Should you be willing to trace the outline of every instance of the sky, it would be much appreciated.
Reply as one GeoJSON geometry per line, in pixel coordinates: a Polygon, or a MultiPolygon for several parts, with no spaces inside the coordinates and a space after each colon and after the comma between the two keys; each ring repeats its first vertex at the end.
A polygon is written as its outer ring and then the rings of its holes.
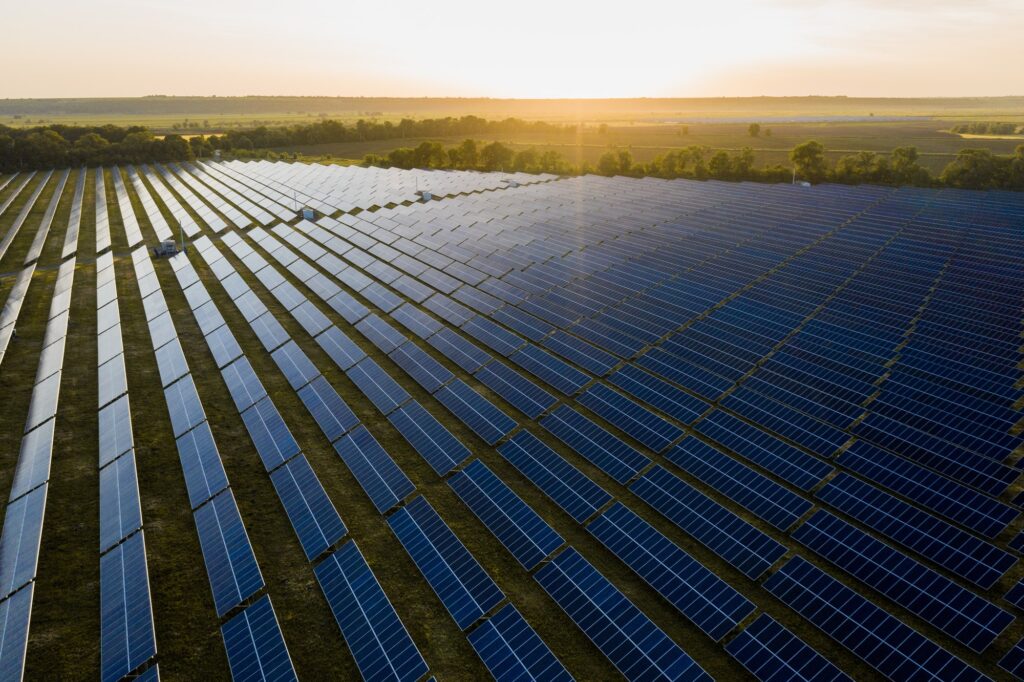
{"type": "Polygon", "coordinates": [[[1024,0],[631,0],[627,2],[423,0],[416,1],[272,0],[50,0],[13,3],[4,10],[4,54],[8,61],[0,77],[0,98],[202,95],[440,96],[536,98],[836,95],[886,97],[1024,95],[1024,0]]]}

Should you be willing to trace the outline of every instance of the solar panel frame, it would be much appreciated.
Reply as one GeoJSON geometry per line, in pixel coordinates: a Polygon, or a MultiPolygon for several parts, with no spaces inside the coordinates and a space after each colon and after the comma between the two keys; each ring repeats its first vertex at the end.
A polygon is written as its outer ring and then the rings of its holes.
{"type": "Polygon", "coordinates": [[[269,595],[265,595],[221,625],[221,632],[233,680],[271,680],[284,682],[298,679],[277,620],[269,595]]]}
{"type": "Polygon", "coordinates": [[[271,473],[271,480],[297,535],[308,560],[312,561],[325,552],[347,534],[347,529],[305,456],[299,454],[271,473]]]}
{"type": "Polygon", "coordinates": [[[217,614],[220,618],[264,588],[264,581],[245,528],[242,522],[232,490],[227,488],[194,511],[194,516],[201,548],[217,614]]]}
{"type": "Polygon", "coordinates": [[[144,533],[140,531],[104,555],[100,557],[100,601],[101,605],[100,642],[100,679],[106,682],[116,682],[138,668],[157,653],[145,548],[144,533]]]}
{"type": "Polygon", "coordinates": [[[388,415],[388,420],[439,476],[445,475],[466,460],[473,453],[453,435],[417,401],[413,400],[388,415]]]}
{"type": "Polygon", "coordinates": [[[519,425],[514,420],[470,387],[460,379],[456,379],[437,391],[434,395],[447,409],[489,445],[493,445],[513,431],[519,425]]]}
{"type": "Polygon", "coordinates": [[[759,680],[766,682],[784,679],[811,682],[848,682],[852,679],[841,671],[827,659],[797,637],[767,614],[763,613],[736,637],[725,645],[725,650],[759,680]]]}
{"type": "Polygon", "coordinates": [[[416,490],[414,485],[381,445],[376,440],[364,426],[360,425],[334,443],[334,448],[381,514],[387,512],[416,490]]]}
{"type": "Polygon", "coordinates": [[[573,678],[512,604],[508,604],[467,635],[471,645],[497,682],[512,682],[516,680],[543,680],[547,682],[570,682],[573,678]]]}

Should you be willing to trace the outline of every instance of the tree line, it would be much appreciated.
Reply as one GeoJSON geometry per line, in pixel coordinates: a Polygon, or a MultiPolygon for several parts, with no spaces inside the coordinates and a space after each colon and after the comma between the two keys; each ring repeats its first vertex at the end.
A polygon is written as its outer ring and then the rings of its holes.
{"type": "MultiPolygon", "coordinates": [[[[557,150],[515,149],[500,142],[481,143],[470,137],[454,146],[426,140],[415,147],[399,147],[385,154],[365,156],[363,165],[374,166],[491,171],[499,170],[570,175],[593,173],[639,177],[681,178],[779,182],[794,178],[803,181],[991,189],[1024,190],[1024,144],[1017,147],[1013,155],[998,155],[987,149],[964,149],[937,175],[921,165],[919,152],[913,146],[898,147],[887,154],[865,151],[844,156],[831,163],[821,142],[809,141],[796,146],[789,155],[792,166],[779,164],[757,167],[753,150],[748,147],[733,153],[697,145],[675,149],[646,162],[635,161],[629,149],[614,149],[603,153],[596,163],[571,164],[557,150]]],[[[88,166],[183,161],[210,156],[215,149],[239,156],[279,156],[271,148],[297,144],[460,135],[502,136],[527,131],[573,130],[569,127],[514,119],[491,121],[472,116],[392,123],[362,120],[350,125],[330,120],[281,128],[258,127],[217,136],[185,138],[177,134],[158,137],[144,127],[54,125],[31,128],[0,127],[0,172],[84,165],[88,166]]]]}
{"type": "Polygon", "coordinates": [[[1024,190],[1024,145],[1019,145],[1013,155],[997,155],[986,149],[964,149],[937,176],[921,164],[918,149],[910,146],[898,147],[887,154],[865,151],[840,157],[833,165],[827,157],[825,147],[815,140],[796,145],[789,155],[792,166],[779,164],[756,167],[754,150],[748,147],[733,153],[697,145],[671,151],[646,162],[637,162],[628,149],[610,150],[602,154],[595,165],[585,162],[578,166],[568,163],[557,151],[528,148],[517,151],[499,142],[485,144],[467,138],[461,144],[447,147],[438,142],[424,142],[414,148],[397,148],[385,154],[368,154],[363,159],[363,166],[521,172],[572,175],[595,173],[607,176],[655,177],[667,179],[685,178],[701,180],[780,182],[794,179],[814,183],[874,184],[904,186],[1024,190]]]}
{"type": "Polygon", "coordinates": [[[955,133],[981,135],[1012,135],[1017,133],[1018,128],[1017,124],[1008,122],[971,122],[954,125],[950,130],[955,133]]]}

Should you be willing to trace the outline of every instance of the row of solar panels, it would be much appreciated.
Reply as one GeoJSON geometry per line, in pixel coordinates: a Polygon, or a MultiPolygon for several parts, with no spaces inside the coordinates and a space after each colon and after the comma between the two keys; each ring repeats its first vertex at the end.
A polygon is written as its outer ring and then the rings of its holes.
{"type": "MultiPolygon", "coordinates": [[[[496,520],[496,515],[494,509],[490,509],[489,517],[492,523],[487,523],[488,514],[487,505],[473,504],[471,501],[466,503],[477,513],[492,530],[496,532],[496,536],[522,561],[524,561],[523,556],[517,549],[523,549],[524,540],[521,538],[522,532],[522,528],[517,528],[511,532],[503,532],[502,528],[503,524],[498,519],[503,518],[500,514],[496,520]]],[[[491,474],[489,472],[481,463],[475,461],[475,463],[452,478],[453,486],[455,486],[459,480],[459,483],[462,487],[462,491],[461,496],[465,495],[464,500],[473,500],[472,494],[468,492],[473,488],[467,488],[468,483],[462,483],[463,480],[470,479],[471,473],[469,472],[474,472],[477,477],[483,477],[485,481],[489,483],[491,487],[497,487],[504,488],[504,491],[498,491],[504,495],[495,496],[514,500],[520,504],[522,504],[507,487],[491,474]]],[[[555,548],[561,544],[560,539],[550,527],[534,515],[538,523],[549,531],[551,535],[547,540],[549,546],[547,552],[537,549],[538,545],[536,543],[531,549],[540,553],[540,558],[544,557],[546,553],[550,552],[552,548],[550,546],[553,542],[555,548]]],[[[386,336],[379,327],[375,330],[369,326],[365,328],[365,335],[372,340],[376,340],[377,344],[379,345],[384,342],[383,340],[386,336]],[[375,334],[381,335],[376,337],[375,334]]],[[[450,596],[444,603],[453,603],[464,606],[476,603],[473,599],[469,598],[458,599],[457,597],[450,596]]],[[[426,565],[432,566],[437,565],[437,561],[431,561],[426,557],[419,559],[426,565]]],[[[464,582],[468,582],[472,584],[475,581],[471,578],[464,578],[464,582]]],[[[465,616],[468,620],[472,615],[473,611],[472,606],[469,606],[470,610],[470,614],[465,616]]],[[[604,500],[596,504],[598,507],[609,499],[606,495],[604,500]]],[[[549,450],[550,457],[559,459],[557,455],[550,451],[549,450]]],[[[736,624],[734,622],[726,626],[726,631],[736,624]]],[[[479,574],[476,575],[475,582],[481,582],[479,574]]],[[[271,253],[277,258],[279,252],[275,250],[271,253]]],[[[426,515],[432,518],[434,514],[428,514],[424,511],[422,515],[426,515]]],[[[563,467],[570,467],[563,461],[561,460],[563,467]]],[[[540,445],[544,447],[542,443],[535,438],[534,440],[540,445]]],[[[400,513],[397,513],[391,518],[400,517],[400,513]]],[[[580,478],[585,478],[578,471],[577,474],[580,478]]],[[[515,513],[521,515],[522,510],[520,509],[515,513]]],[[[430,545],[437,545],[439,542],[431,542],[430,545]]],[[[439,517],[433,522],[436,523],[440,522],[439,517]]],[[[525,539],[526,543],[530,542],[530,538],[525,539]]],[[[409,522],[403,519],[403,525],[409,522]]],[[[707,569],[703,569],[706,573],[710,575],[707,569]]],[[[671,589],[666,593],[671,595],[671,589]]],[[[658,548],[663,552],[664,552],[664,548],[658,548]]],[[[396,338],[391,340],[397,343],[396,338]]],[[[436,579],[438,583],[442,582],[438,579],[436,579]]],[[[483,584],[489,584],[486,580],[483,584]]],[[[590,514],[585,514],[584,517],[588,516],[590,514]]],[[[386,347],[381,349],[386,351],[386,347]]],[[[639,521],[639,516],[635,518],[639,521]]],[[[414,541],[410,541],[416,546],[414,541]]],[[[753,610],[753,606],[751,606],[750,610],[753,610]]],[[[505,525],[507,531],[507,522],[505,525]]],[[[489,504],[493,506],[493,502],[489,504]]],[[[412,503],[409,507],[413,507],[412,503]]],[[[531,512],[527,507],[527,511],[531,512]]],[[[667,543],[669,541],[662,540],[667,543]]],[[[456,489],[459,491],[460,487],[456,489]]],[[[653,529],[650,529],[653,533],[653,529]]],[[[537,559],[535,556],[535,562],[537,559]]]]}

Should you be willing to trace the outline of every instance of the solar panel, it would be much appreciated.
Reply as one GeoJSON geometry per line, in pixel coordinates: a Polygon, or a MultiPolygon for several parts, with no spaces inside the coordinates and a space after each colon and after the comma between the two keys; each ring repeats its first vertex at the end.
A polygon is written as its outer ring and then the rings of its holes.
{"type": "Polygon", "coordinates": [[[449,478],[448,483],[460,498],[527,570],[532,570],[547,556],[563,544],[564,540],[538,515],[480,460],[475,460],[466,467],[449,478]]]}
{"type": "Polygon", "coordinates": [[[438,475],[444,475],[463,462],[472,453],[465,446],[414,399],[387,417],[391,423],[418,453],[435,471],[438,475]]]}
{"type": "Polygon", "coordinates": [[[502,592],[436,512],[422,496],[418,496],[405,506],[400,508],[388,518],[388,523],[425,578],[460,628],[466,629],[504,599],[502,592]]]}
{"type": "Polygon", "coordinates": [[[298,390],[321,374],[305,354],[294,341],[290,341],[270,354],[294,390],[298,390]]]}
{"type": "Polygon", "coordinates": [[[496,449],[500,454],[577,522],[582,523],[613,498],[610,495],[527,430],[523,430],[496,449]]]}
{"type": "Polygon", "coordinates": [[[450,371],[419,347],[410,341],[401,345],[389,353],[389,357],[404,370],[415,381],[426,390],[432,393],[455,377],[450,371]]]}
{"type": "Polygon", "coordinates": [[[543,641],[526,622],[513,605],[507,604],[500,611],[480,625],[468,635],[469,641],[497,682],[512,682],[516,680],[542,680],[546,682],[568,682],[573,679],[543,641]]]}
{"type": "Polygon", "coordinates": [[[587,407],[607,421],[655,452],[661,452],[685,434],[680,428],[672,424],[631,400],[602,384],[594,384],[578,397],[579,403],[587,407]]]}
{"type": "Polygon", "coordinates": [[[55,420],[49,420],[23,437],[21,443],[10,494],[8,500],[13,501],[46,482],[49,478],[52,456],[55,420]]]}
{"type": "Polygon", "coordinates": [[[619,359],[593,345],[559,330],[544,340],[541,345],[545,348],[559,355],[587,371],[598,376],[603,376],[609,373],[619,363],[619,359]]]}
{"type": "Polygon", "coordinates": [[[436,294],[422,303],[425,307],[443,319],[456,326],[460,326],[468,320],[474,313],[462,305],[452,300],[441,294],[436,294]]]}
{"type": "Polygon", "coordinates": [[[194,309],[193,313],[201,332],[204,336],[218,328],[226,324],[224,319],[215,303],[211,300],[194,309]]]}
{"type": "Polygon", "coordinates": [[[794,524],[812,506],[810,502],[695,437],[688,437],[665,455],[666,459],[779,529],[784,531],[794,524]]]}
{"type": "Polygon", "coordinates": [[[224,325],[206,335],[205,339],[214,358],[217,367],[222,368],[241,356],[242,356],[242,351],[234,336],[228,327],[224,325]]]}
{"type": "Polygon", "coordinates": [[[759,680],[765,682],[787,680],[813,682],[847,682],[851,679],[824,657],[797,637],[767,614],[762,614],[736,637],[725,646],[726,651],[759,680]]]}
{"type": "Polygon", "coordinates": [[[300,454],[273,472],[271,479],[308,559],[313,560],[340,540],[348,531],[304,455],[300,454]]]}
{"type": "Polygon", "coordinates": [[[650,463],[649,459],[567,405],[562,405],[540,421],[540,425],[579,454],[618,482],[624,484],[650,463]]]}
{"type": "Polygon", "coordinates": [[[597,647],[628,680],[708,680],[712,679],[677,645],[574,549],[570,547],[536,572],[535,579],[597,647]]]}
{"type": "Polygon", "coordinates": [[[364,426],[360,426],[334,443],[335,449],[371,500],[380,513],[384,513],[396,505],[415,490],[415,486],[364,426]]]}
{"type": "Polygon", "coordinates": [[[1013,555],[979,539],[845,473],[841,473],[817,492],[817,497],[876,531],[915,551],[956,574],[987,590],[1018,560],[1013,555]]]}
{"type": "MultiPolygon", "coordinates": [[[[98,402],[97,407],[101,408],[127,392],[127,382],[124,364],[124,355],[120,354],[98,368],[98,402]]],[[[160,364],[158,368],[163,372],[164,367],[160,364]]]]}
{"type": "Polygon", "coordinates": [[[549,333],[555,329],[546,322],[532,315],[513,306],[506,306],[490,315],[493,319],[510,328],[534,342],[539,342],[549,333]]]}
{"type": "Polygon", "coordinates": [[[833,471],[831,466],[764,432],[724,412],[716,411],[696,424],[695,430],[805,491],[811,490],[833,471]]]}
{"type": "Polygon", "coordinates": [[[205,422],[178,438],[176,442],[182,469],[190,499],[190,504],[193,509],[226,488],[229,483],[208,422],[205,422]]]}
{"type": "Polygon", "coordinates": [[[359,424],[359,420],[352,411],[323,376],[319,376],[297,392],[299,396],[329,441],[332,442],[359,424]]]}
{"type": "Polygon", "coordinates": [[[269,596],[264,596],[223,624],[221,631],[233,680],[259,680],[274,681],[297,680],[296,675],[269,596]]]}
{"type": "Polygon", "coordinates": [[[133,447],[133,440],[128,395],[126,394],[100,410],[98,415],[99,429],[99,467],[103,466],[133,447]]]}
{"type": "Polygon", "coordinates": [[[298,453],[300,448],[271,399],[267,396],[241,414],[243,422],[267,471],[272,470],[298,453]]]}
{"type": "Polygon", "coordinates": [[[355,324],[356,329],[368,340],[384,353],[389,353],[397,348],[407,341],[406,337],[399,331],[375,314],[370,314],[355,324]]]}
{"type": "Polygon", "coordinates": [[[1024,638],[1015,644],[999,662],[999,666],[1013,675],[1018,678],[1024,678],[1024,638]]]}
{"type": "Polygon", "coordinates": [[[267,392],[255,373],[248,359],[243,356],[222,369],[221,373],[238,411],[242,412],[266,396],[267,392]]]}
{"type": "Polygon", "coordinates": [[[523,339],[485,318],[480,315],[474,315],[461,327],[465,332],[496,352],[506,357],[514,352],[525,343],[523,339]]]}
{"type": "Polygon", "coordinates": [[[543,350],[533,345],[528,345],[508,357],[514,362],[564,395],[571,396],[583,388],[591,380],[588,376],[543,350]]]}
{"type": "Polygon", "coordinates": [[[457,378],[436,392],[435,396],[443,405],[487,443],[493,445],[517,427],[517,423],[462,381],[457,378]]]}
{"type": "Polygon", "coordinates": [[[368,680],[395,680],[399,682],[416,682],[427,672],[426,664],[355,542],[350,541],[313,568],[317,579],[363,679],[368,680]]]}
{"type": "Polygon", "coordinates": [[[231,490],[227,489],[193,512],[205,564],[218,616],[222,616],[263,588],[264,582],[231,490]]]}
{"type": "MultiPolygon", "coordinates": [[[[189,373],[189,368],[178,339],[176,338],[156,350],[155,355],[162,386],[165,387],[189,373]]],[[[104,399],[104,368],[116,366],[118,375],[116,378],[106,377],[109,382],[116,383],[117,388],[108,392],[120,394],[127,392],[123,355],[112,360],[100,368],[100,381],[101,403],[104,399]]]]}
{"type": "Polygon", "coordinates": [[[99,552],[104,552],[141,527],[142,519],[134,451],[130,451],[99,471],[100,487],[100,537],[99,552]]]}
{"type": "Polygon", "coordinates": [[[367,315],[370,311],[346,292],[342,291],[328,300],[327,303],[333,310],[344,318],[348,323],[353,324],[367,315]]]}
{"type": "Polygon", "coordinates": [[[655,466],[632,484],[630,490],[679,527],[702,543],[750,578],[756,579],[787,552],[785,547],[660,466],[655,466]]]}
{"type": "Polygon", "coordinates": [[[164,389],[164,393],[175,438],[190,430],[206,419],[192,376],[188,375],[164,389]]]}
{"type": "Polygon", "coordinates": [[[253,330],[266,350],[270,352],[274,350],[281,345],[288,341],[290,337],[274,316],[273,314],[266,312],[248,321],[253,330]]]}
{"type": "Polygon", "coordinates": [[[475,376],[479,381],[492,390],[529,418],[535,419],[557,402],[555,397],[501,362],[495,361],[488,363],[476,372],[475,376]]]}
{"type": "Polygon", "coordinates": [[[374,281],[360,292],[370,303],[385,312],[389,312],[396,308],[403,303],[403,300],[384,286],[374,281]]]}
{"type": "Polygon", "coordinates": [[[489,354],[462,337],[450,329],[444,328],[429,338],[427,342],[450,360],[467,372],[473,373],[492,359],[489,354]]]}
{"type": "Polygon", "coordinates": [[[802,558],[798,556],[789,560],[784,566],[765,581],[764,587],[783,602],[877,670],[891,679],[980,680],[987,679],[964,662],[802,558]]]}
{"type": "Polygon", "coordinates": [[[146,560],[144,533],[141,531],[100,557],[101,679],[105,682],[116,682],[136,669],[156,654],[154,627],[146,560]]]}
{"type": "Polygon", "coordinates": [[[8,595],[34,579],[36,574],[48,489],[48,484],[44,484],[9,504],[6,510],[2,533],[0,533],[0,597],[8,595]]]}
{"type": "Polygon", "coordinates": [[[384,414],[388,414],[410,399],[409,394],[386,372],[371,358],[366,357],[346,370],[346,374],[372,403],[384,414]]]}
{"type": "Polygon", "coordinates": [[[718,641],[755,610],[754,604],[621,503],[617,502],[588,524],[587,530],[708,636],[718,641]]]}
{"type": "Polygon", "coordinates": [[[1014,619],[1012,615],[824,510],[819,510],[792,534],[795,539],[854,576],[862,583],[875,589],[976,652],[984,651],[992,642],[1014,619]]]}
{"type": "Polygon", "coordinates": [[[0,603],[0,678],[7,680],[19,680],[23,679],[34,587],[34,583],[28,585],[0,603]]]}
{"type": "Polygon", "coordinates": [[[172,340],[176,337],[176,331],[170,313],[165,313],[148,322],[153,347],[158,348],[172,340]]]}
{"type": "Polygon", "coordinates": [[[391,313],[391,317],[421,339],[425,339],[443,328],[442,324],[426,313],[409,303],[405,303],[391,313]]]}

